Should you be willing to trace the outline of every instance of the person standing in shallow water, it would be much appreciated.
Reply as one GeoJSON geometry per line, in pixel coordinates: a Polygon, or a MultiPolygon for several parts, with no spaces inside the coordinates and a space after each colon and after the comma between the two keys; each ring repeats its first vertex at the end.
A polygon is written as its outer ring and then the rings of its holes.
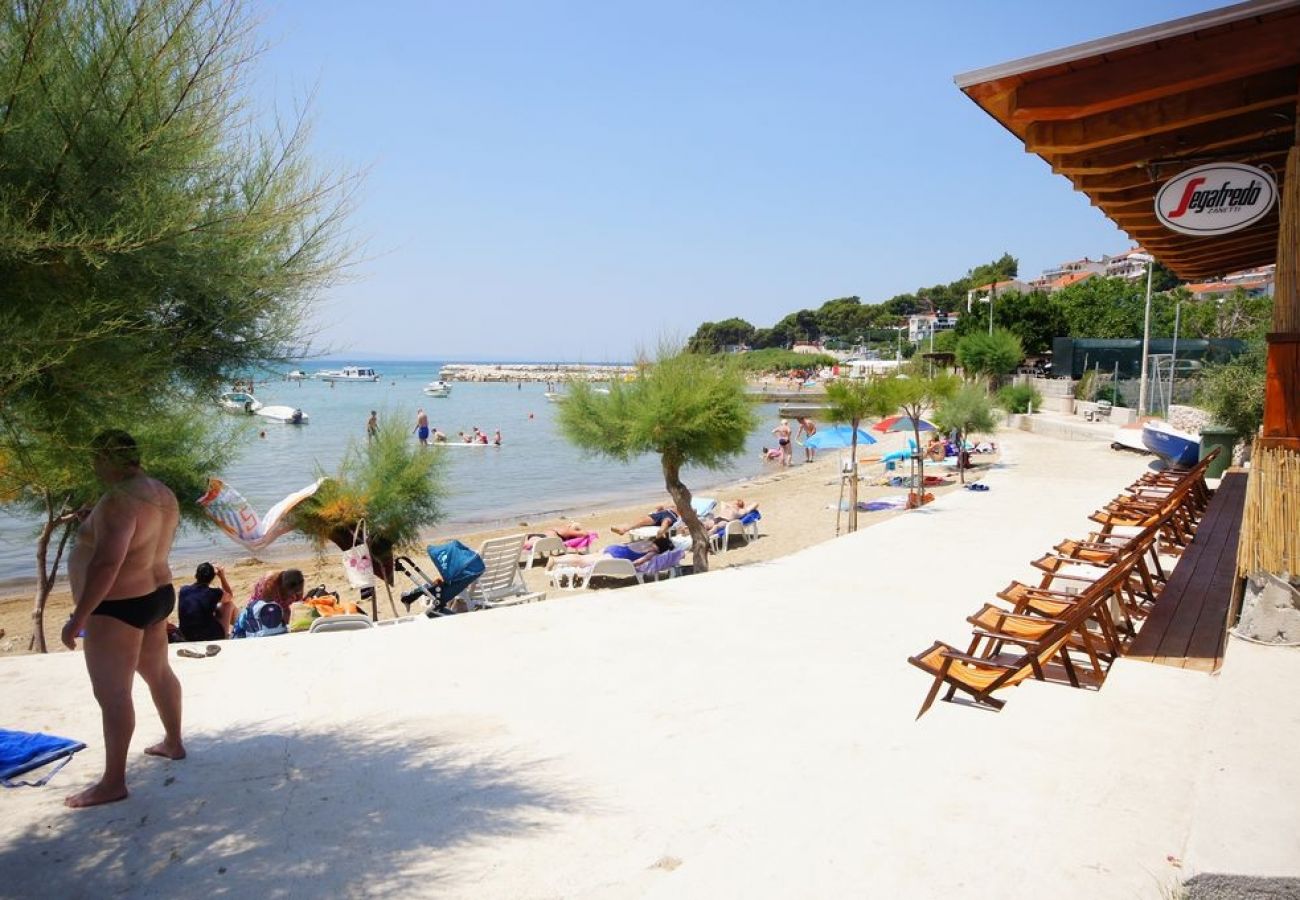
{"type": "Polygon", "coordinates": [[[378,434],[378,428],[377,411],[371,409],[366,425],[367,440],[374,440],[378,434]]]}
{"type": "Polygon", "coordinates": [[[139,450],[130,434],[110,429],[92,440],[93,467],[107,489],[80,527],[67,567],[75,608],[60,632],[63,645],[75,650],[77,636],[84,631],[84,655],[94,694],[102,712],[105,748],[105,770],[98,783],[64,800],[70,808],[88,807],[125,799],[128,793],[125,780],[126,757],[135,724],[132,685],[136,672],[146,681],[164,728],[164,740],[145,749],[145,754],[179,761],[187,755],[181,737],[182,689],[168,661],[167,619],[176,602],[168,556],[179,521],[178,502],[170,489],[141,470],[139,450]]]}
{"type": "Polygon", "coordinates": [[[428,446],[428,440],[430,435],[430,431],[428,417],[424,410],[421,408],[417,410],[417,422],[414,430],[422,446],[428,446]]]}

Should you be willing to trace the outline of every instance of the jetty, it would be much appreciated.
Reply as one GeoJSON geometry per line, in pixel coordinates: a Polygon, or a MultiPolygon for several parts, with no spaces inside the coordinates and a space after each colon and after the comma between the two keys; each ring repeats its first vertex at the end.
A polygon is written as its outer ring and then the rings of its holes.
{"type": "Polygon", "coordinates": [[[548,383],[574,381],[606,382],[623,378],[635,372],[636,366],[624,364],[529,363],[525,364],[491,363],[457,363],[444,365],[440,372],[440,380],[462,382],[527,382],[548,383]]]}

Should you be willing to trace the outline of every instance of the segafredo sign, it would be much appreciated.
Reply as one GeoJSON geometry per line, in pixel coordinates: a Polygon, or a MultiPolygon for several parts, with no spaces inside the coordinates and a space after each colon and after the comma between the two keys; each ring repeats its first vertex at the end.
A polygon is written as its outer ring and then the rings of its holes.
{"type": "Polygon", "coordinates": [[[1273,206],[1276,198],[1276,186],[1272,176],[1258,168],[1239,163],[1217,163],[1194,167],[1183,172],[1163,185],[1156,196],[1155,211],[1158,218],[1168,228],[1187,235],[1200,236],[1220,235],[1246,228],[1263,218],[1273,206]]]}

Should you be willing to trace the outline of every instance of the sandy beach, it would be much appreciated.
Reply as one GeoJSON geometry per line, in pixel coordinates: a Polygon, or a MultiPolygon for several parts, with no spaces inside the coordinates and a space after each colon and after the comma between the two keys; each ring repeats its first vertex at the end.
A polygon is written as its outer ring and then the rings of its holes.
{"type": "MultiPolygon", "coordinates": [[[[835,537],[836,505],[840,498],[839,463],[847,451],[826,451],[812,465],[801,462],[802,450],[796,446],[796,465],[786,468],[770,462],[759,477],[695,490],[695,494],[722,499],[743,498],[761,509],[760,539],[743,545],[737,540],[729,552],[711,556],[711,568],[725,568],[773,560],[835,537]]],[[[670,502],[665,491],[648,495],[631,506],[589,506],[568,510],[547,519],[524,518],[469,532],[444,526],[432,530],[426,537],[428,544],[455,538],[476,549],[488,538],[527,531],[539,532],[574,519],[603,536],[597,547],[623,540],[610,529],[636,520],[658,504],[670,502]]],[[[251,558],[243,548],[229,542],[229,556],[211,560],[225,567],[238,604],[247,600],[255,583],[270,570],[300,568],[309,587],[322,584],[356,600],[356,592],[348,589],[334,547],[316,555],[307,549],[286,557],[278,552],[266,562],[251,558]]],[[[30,631],[31,594],[12,592],[0,599],[0,656],[26,653],[30,631]]],[[[891,434],[859,452],[862,469],[859,500],[904,496],[904,489],[876,484],[886,474],[878,457],[905,444],[907,435],[891,434]]],[[[51,594],[46,611],[46,634],[51,652],[63,652],[57,629],[71,611],[71,598],[65,585],[51,594]]],[[[967,472],[967,480],[979,480],[998,461],[997,453],[972,456],[975,468],[967,472]]],[[[927,474],[946,474],[950,484],[927,488],[936,497],[961,487],[951,468],[927,466],[927,474]]],[[[539,561],[524,576],[531,590],[548,590],[545,568],[539,561]]],[[[860,512],[858,528],[867,528],[898,515],[898,511],[860,512]]],[[[380,619],[392,618],[392,610],[381,588],[377,607],[380,619]]],[[[173,566],[176,586],[191,583],[193,571],[173,566]]],[[[413,585],[400,574],[393,590],[396,596],[413,585]]],[[[429,561],[420,548],[413,555],[418,565],[429,561]]]]}
{"type": "Polygon", "coordinates": [[[944,703],[914,722],[927,682],[905,659],[937,638],[960,641],[966,616],[1054,541],[1087,528],[1086,515],[1142,471],[1147,460],[1091,442],[1006,434],[1003,464],[987,474],[988,493],[951,490],[930,506],[774,560],[623,590],[554,595],[545,602],[359,632],[232,642],[214,659],[175,660],[185,691],[189,759],[169,763],[139,755],[159,729],[143,684],[135,692],[139,721],[128,769],[131,797],[122,803],[74,813],[61,800],[92,781],[102,764],[98,715],[80,658],[67,653],[0,660],[0,683],[10,724],[85,739],[90,746],[47,788],[9,792],[0,830],[2,893],[15,896],[392,896],[489,898],[774,897],[1172,897],[1180,881],[1203,872],[1294,879],[1300,872],[1300,775],[1284,758],[1300,737],[1300,715],[1288,695],[1300,671],[1300,653],[1232,641],[1219,676],[1122,659],[1099,692],[1031,682],[1008,692],[1002,714],[944,703]]]}

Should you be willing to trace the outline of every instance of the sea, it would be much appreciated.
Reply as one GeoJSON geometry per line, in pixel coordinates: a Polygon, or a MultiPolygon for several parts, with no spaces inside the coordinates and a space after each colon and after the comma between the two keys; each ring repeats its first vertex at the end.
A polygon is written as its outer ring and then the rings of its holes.
{"type": "MultiPolygon", "coordinates": [[[[371,409],[383,420],[395,418],[410,425],[413,443],[417,409],[424,408],[431,423],[453,439],[477,426],[490,434],[500,428],[503,446],[448,448],[446,518],[435,530],[441,535],[475,531],[509,522],[536,522],[564,511],[630,502],[658,490],[666,499],[658,456],[649,455],[624,463],[583,453],[563,439],[556,422],[558,404],[547,401],[545,383],[454,383],[448,398],[433,398],[421,393],[424,385],[437,378],[444,362],[399,362],[353,359],[315,361],[301,367],[308,373],[350,365],[370,366],[383,375],[378,382],[290,381],[275,375],[260,374],[254,393],[262,403],[300,407],[311,419],[307,426],[281,425],[261,417],[231,416],[214,403],[210,414],[239,435],[240,455],[219,477],[241,493],[259,513],[324,473],[334,473],[351,445],[365,440],[365,427],[371,409]]],[[[35,581],[35,519],[6,508],[0,519],[0,589],[8,592],[35,581]]],[[[762,472],[761,448],[772,443],[771,429],[776,423],[776,404],[756,405],[762,423],[748,438],[745,453],[722,471],[686,467],[682,479],[695,493],[762,472]]],[[[178,576],[200,561],[228,562],[250,554],[218,531],[182,526],[171,557],[178,576]]],[[[309,553],[307,542],[290,534],[257,555],[266,561],[309,553]]]]}

